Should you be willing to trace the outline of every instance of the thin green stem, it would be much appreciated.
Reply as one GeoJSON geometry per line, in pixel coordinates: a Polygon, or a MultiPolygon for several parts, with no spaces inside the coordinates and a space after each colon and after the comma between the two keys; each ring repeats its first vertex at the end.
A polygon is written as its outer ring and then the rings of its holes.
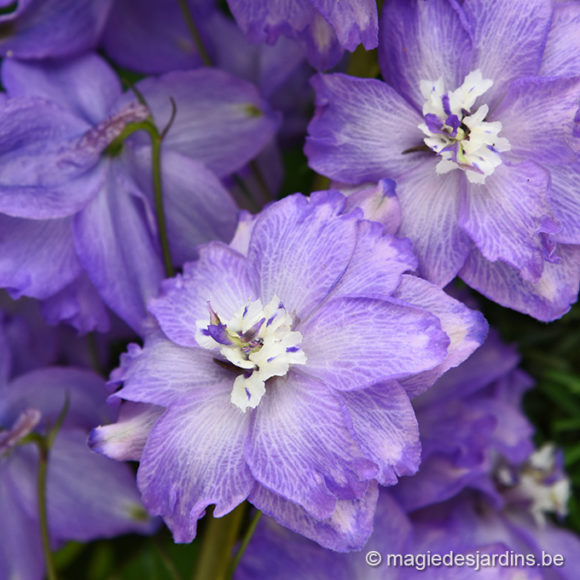
{"type": "Polygon", "coordinates": [[[204,530],[202,544],[194,574],[194,580],[226,580],[229,568],[228,566],[234,546],[239,534],[247,508],[245,502],[222,518],[216,518],[210,517],[204,530]]]}
{"type": "Polygon", "coordinates": [[[48,459],[49,450],[44,441],[38,445],[39,451],[38,489],[38,500],[40,527],[42,544],[48,580],[57,580],[58,578],[50,545],[50,539],[48,525],[46,493],[46,482],[48,459]]]}
{"type": "Polygon", "coordinates": [[[238,565],[246,550],[252,538],[256,528],[261,518],[262,512],[258,510],[252,519],[244,536],[238,550],[229,567],[227,578],[227,580],[231,580],[233,577],[238,565]]]}
{"type": "Polygon", "coordinates": [[[156,212],[156,217],[166,276],[170,278],[175,274],[171,258],[163,200],[162,182],[161,173],[161,149],[162,139],[156,130],[155,135],[150,132],[152,143],[152,162],[153,176],[154,196],[156,212]]]}
{"type": "Polygon", "coordinates": [[[204,45],[189,6],[186,0],[178,0],[183,16],[190,34],[205,66],[212,66],[213,64],[211,59],[204,45]]]}

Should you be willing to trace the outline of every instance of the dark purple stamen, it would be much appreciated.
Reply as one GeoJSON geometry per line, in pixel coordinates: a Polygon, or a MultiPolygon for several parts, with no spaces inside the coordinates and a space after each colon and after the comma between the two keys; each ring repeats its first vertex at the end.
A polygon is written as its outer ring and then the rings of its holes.
{"type": "Polygon", "coordinates": [[[450,102],[448,94],[444,94],[442,97],[442,104],[444,111],[447,115],[451,115],[450,102]]]}
{"type": "Polygon", "coordinates": [[[232,343],[227,334],[227,326],[220,322],[216,325],[209,325],[207,328],[207,333],[203,334],[207,334],[217,342],[224,345],[231,345],[232,343]]]}
{"type": "Polygon", "coordinates": [[[288,347],[286,348],[286,352],[297,352],[301,349],[297,346],[291,346],[293,347],[288,347]]]}

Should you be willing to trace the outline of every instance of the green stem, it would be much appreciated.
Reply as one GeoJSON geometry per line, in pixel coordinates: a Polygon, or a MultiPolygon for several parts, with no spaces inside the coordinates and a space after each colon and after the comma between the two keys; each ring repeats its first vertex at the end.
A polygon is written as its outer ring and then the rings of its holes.
{"type": "Polygon", "coordinates": [[[46,480],[49,449],[44,441],[38,445],[39,451],[38,491],[38,500],[41,537],[44,556],[47,574],[49,580],[57,580],[57,575],[52,552],[51,551],[48,524],[46,494],[46,480]]]}
{"type": "Polygon", "coordinates": [[[162,139],[156,130],[154,134],[150,132],[152,143],[152,164],[153,174],[154,196],[156,212],[156,217],[166,276],[170,278],[175,274],[171,258],[163,200],[161,172],[161,149],[162,139]]]}
{"type": "Polygon", "coordinates": [[[186,0],[178,0],[180,7],[188,29],[191,36],[203,62],[205,66],[212,66],[213,64],[211,59],[204,45],[195,22],[191,11],[186,0]]]}
{"type": "Polygon", "coordinates": [[[231,580],[233,577],[239,563],[245,552],[245,551],[249,544],[262,515],[262,512],[258,510],[250,523],[239,548],[229,567],[227,578],[227,580],[231,580]]]}
{"type": "Polygon", "coordinates": [[[227,580],[228,564],[236,541],[245,516],[246,504],[244,503],[222,518],[209,517],[203,536],[202,544],[194,575],[194,580],[227,580]]]}

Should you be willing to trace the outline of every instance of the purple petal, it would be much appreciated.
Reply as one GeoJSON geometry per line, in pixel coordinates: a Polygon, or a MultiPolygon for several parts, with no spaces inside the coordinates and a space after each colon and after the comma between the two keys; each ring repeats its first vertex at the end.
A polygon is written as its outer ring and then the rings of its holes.
{"type": "Polygon", "coordinates": [[[335,185],[334,188],[340,190],[343,194],[347,195],[347,201],[345,207],[345,212],[348,213],[358,207],[363,211],[365,219],[381,223],[384,227],[386,232],[391,234],[395,234],[400,226],[401,218],[400,205],[395,190],[395,182],[389,179],[382,179],[376,185],[370,184],[351,189],[346,186],[335,185]]]}
{"type": "Polygon", "coordinates": [[[493,80],[494,84],[486,94],[486,101],[492,110],[495,102],[500,98],[508,83],[518,77],[537,74],[540,68],[542,56],[551,21],[552,9],[552,2],[548,0],[515,0],[508,2],[501,0],[473,0],[462,5],[473,32],[473,69],[481,69],[484,78],[493,80]]]}
{"type": "Polygon", "coordinates": [[[413,305],[420,307],[436,315],[440,319],[442,330],[449,336],[450,341],[444,361],[433,369],[402,381],[405,391],[412,397],[416,396],[430,386],[444,373],[468,359],[473,352],[480,347],[486,338],[488,327],[487,322],[479,312],[470,309],[460,302],[452,298],[440,289],[417,277],[404,275],[401,284],[393,296],[413,305]]]}
{"type": "Polygon", "coordinates": [[[556,241],[566,244],[580,244],[580,221],[578,217],[580,214],[580,163],[577,162],[569,165],[559,166],[550,168],[551,176],[552,180],[551,184],[550,205],[554,212],[554,214],[561,226],[561,230],[553,236],[556,241]]]}
{"type": "Polygon", "coordinates": [[[108,332],[110,325],[109,313],[103,301],[86,274],[82,272],[80,276],[59,292],[43,301],[41,305],[42,313],[48,324],[55,325],[61,322],[65,322],[73,326],[81,334],[96,330],[100,332],[108,332]]]}
{"type": "Polygon", "coordinates": [[[575,117],[580,99],[580,78],[529,78],[515,80],[509,87],[506,95],[494,114],[494,119],[500,120],[502,124],[501,135],[506,137],[511,145],[510,155],[526,158],[531,158],[542,164],[563,164],[573,162],[576,158],[573,146],[580,149],[580,140],[573,145],[573,131],[576,124],[575,117]]]}
{"type": "Polygon", "coordinates": [[[334,30],[339,42],[342,47],[351,52],[361,43],[368,50],[378,47],[378,20],[376,3],[372,0],[353,0],[340,4],[332,0],[312,0],[312,4],[324,17],[334,30]]]}
{"type": "Polygon", "coordinates": [[[580,5],[575,2],[557,2],[554,6],[551,25],[544,52],[540,72],[541,76],[580,76],[580,35],[578,35],[578,28],[580,24],[580,5]]]}
{"type": "Polygon", "coordinates": [[[165,334],[174,342],[183,346],[198,346],[195,338],[197,321],[209,319],[208,301],[222,319],[228,320],[239,310],[256,297],[256,293],[246,273],[246,260],[242,255],[221,242],[211,242],[199,248],[199,260],[185,264],[183,274],[163,282],[161,296],[151,301],[149,307],[150,312],[155,316],[165,334]]]}
{"type": "Polygon", "coordinates": [[[108,117],[116,101],[121,95],[121,85],[117,76],[107,63],[94,53],[68,61],[24,62],[7,58],[2,65],[2,81],[9,97],[40,97],[55,104],[91,125],[97,124],[108,117]]]}
{"type": "Polygon", "coordinates": [[[76,216],[74,226],[75,245],[80,261],[97,289],[109,307],[134,329],[139,329],[146,315],[145,302],[158,293],[163,274],[157,243],[148,221],[146,204],[141,193],[129,177],[125,175],[119,161],[113,160],[106,166],[107,178],[105,186],[87,208],[76,216]]]}
{"type": "Polygon", "coordinates": [[[421,446],[419,440],[419,432],[415,414],[405,390],[395,381],[376,384],[367,389],[341,393],[352,421],[354,431],[364,453],[379,466],[378,482],[383,485],[392,485],[396,483],[399,476],[412,474],[417,471],[421,457],[421,446]]]}
{"type": "Polygon", "coordinates": [[[9,26],[7,35],[3,34],[0,43],[0,52],[3,56],[12,55],[18,58],[35,59],[72,56],[88,50],[96,46],[107,17],[112,0],[86,0],[80,3],[76,0],[31,0],[18,3],[19,7],[14,14],[2,18],[9,26]]]}
{"type": "Polygon", "coordinates": [[[355,297],[388,299],[400,284],[402,273],[416,269],[417,263],[409,241],[400,239],[384,233],[384,229],[380,224],[368,221],[361,221],[356,224],[357,234],[356,245],[346,270],[329,295],[330,298],[345,297],[355,297]]]}
{"type": "Polygon", "coordinates": [[[269,386],[256,411],[252,431],[245,450],[248,466],[259,483],[286,499],[298,504],[318,520],[331,517],[336,507],[338,499],[359,499],[366,493],[368,482],[376,473],[376,466],[364,458],[353,437],[345,411],[339,399],[326,387],[317,381],[290,371],[286,377],[276,380],[269,386]]]}
{"type": "Polygon", "coordinates": [[[264,210],[257,219],[253,228],[248,255],[248,271],[253,279],[259,280],[260,288],[259,295],[265,304],[277,294],[287,311],[295,313],[303,321],[310,311],[326,297],[346,269],[356,244],[357,230],[355,215],[343,216],[345,198],[337,192],[312,194],[310,199],[298,194],[288,197],[264,210]]]}
{"type": "Polygon", "coordinates": [[[162,407],[140,403],[134,403],[127,401],[121,407],[119,417],[116,423],[97,427],[91,431],[88,442],[89,447],[93,450],[112,459],[120,461],[139,461],[148,436],[155,423],[164,411],[162,407]]]}
{"type": "Polygon", "coordinates": [[[379,57],[384,79],[401,93],[420,112],[425,100],[420,91],[421,80],[434,81],[442,77],[446,88],[453,90],[462,84],[464,77],[469,71],[469,63],[472,52],[471,34],[461,10],[457,5],[446,0],[432,0],[425,2],[418,0],[400,0],[387,3],[382,12],[381,21],[381,42],[379,50],[379,57]]]}
{"type": "Polygon", "coordinates": [[[509,166],[502,163],[487,180],[485,184],[467,184],[466,204],[461,209],[459,220],[461,226],[470,237],[486,259],[493,262],[501,260],[520,270],[525,279],[538,280],[542,272],[543,263],[542,244],[539,232],[546,231],[546,224],[554,222],[547,201],[547,193],[549,185],[549,176],[543,168],[531,162],[524,162],[517,165],[509,166]]]}
{"type": "Polygon", "coordinates": [[[461,278],[469,285],[492,300],[502,305],[524,313],[546,322],[562,317],[577,299],[580,282],[580,248],[576,246],[559,245],[556,254],[560,262],[545,262],[541,278],[535,283],[523,279],[517,270],[502,262],[489,263],[478,251],[473,250],[460,273],[461,278]]]}
{"type": "Polygon", "coordinates": [[[6,288],[14,298],[24,295],[40,299],[49,297],[62,289],[80,274],[81,268],[75,253],[72,235],[71,218],[48,220],[34,220],[14,218],[0,214],[0,286],[6,288]]]}
{"type": "Polygon", "coordinates": [[[167,339],[159,332],[148,333],[147,339],[143,348],[133,344],[129,345],[128,353],[122,355],[120,368],[114,371],[111,376],[113,381],[124,382],[124,389],[112,396],[132,401],[151,403],[162,406],[169,406],[177,399],[185,396],[190,392],[211,392],[214,384],[229,380],[232,388],[234,377],[213,361],[213,353],[205,349],[180,347],[167,339]]]}
{"type": "Polygon", "coordinates": [[[110,460],[89,451],[86,442],[86,432],[78,430],[64,430],[59,433],[51,450],[47,481],[48,516],[53,537],[81,541],[102,537],[112,537],[123,533],[136,532],[146,533],[153,531],[152,523],[141,503],[133,474],[129,466],[110,460]]]}
{"type": "Polygon", "coordinates": [[[459,213],[465,190],[465,179],[459,170],[443,175],[437,175],[435,170],[436,158],[428,159],[418,160],[406,176],[402,177],[397,186],[398,195],[401,206],[402,220],[398,235],[407,237],[412,241],[414,250],[419,259],[419,272],[423,277],[440,286],[444,286],[454,278],[466,259],[472,245],[467,236],[458,225],[459,213]]]}
{"type": "Polygon", "coordinates": [[[361,389],[383,380],[402,378],[437,366],[445,359],[449,339],[442,330],[438,319],[426,310],[403,304],[374,299],[356,298],[339,298],[331,300],[304,325],[300,327],[303,337],[302,348],[308,358],[305,372],[318,378],[332,388],[343,390],[361,389]]]}
{"type": "Polygon", "coordinates": [[[151,78],[141,81],[137,86],[152,112],[157,127],[161,130],[170,122],[172,110],[171,98],[176,104],[176,115],[163,143],[165,149],[175,151],[205,164],[220,177],[235,172],[255,157],[272,138],[278,126],[278,115],[273,112],[251,84],[215,69],[200,69],[192,71],[170,73],[156,79],[151,78]]]}
{"type": "MultiPolygon", "coordinates": [[[[42,548],[39,523],[35,518],[27,514],[21,503],[20,493],[21,483],[18,478],[12,478],[3,465],[0,469],[0,510],[3,516],[0,520],[0,532],[2,539],[0,543],[0,578],[10,578],[37,579],[42,578],[44,571],[44,560],[42,554],[42,548]]],[[[28,473],[24,475],[33,475],[28,473]]]]}
{"type": "MultiPolygon", "coordinates": [[[[227,242],[231,239],[235,231],[238,209],[231,196],[216,176],[202,164],[175,152],[164,150],[161,161],[163,189],[163,198],[170,248],[173,262],[180,265],[197,257],[196,246],[212,240],[221,240],[227,242]]],[[[151,175],[151,148],[144,147],[135,153],[136,161],[135,176],[140,187],[147,196],[152,207],[154,199],[151,175]]]]}
{"type": "Polygon", "coordinates": [[[76,141],[90,127],[86,122],[53,104],[38,98],[6,99],[0,110],[0,120],[3,130],[0,139],[0,155],[3,163],[0,172],[0,211],[14,217],[26,217],[37,219],[64,217],[77,212],[93,198],[102,182],[102,175],[96,166],[99,160],[94,154],[76,146],[76,141]]]}
{"type": "Polygon", "coordinates": [[[175,405],[169,408],[152,429],[144,448],[138,473],[138,482],[144,502],[150,512],[156,515],[162,515],[172,531],[176,542],[189,542],[195,537],[197,521],[204,513],[209,504],[215,504],[214,516],[221,517],[230,511],[247,498],[255,481],[245,463],[243,447],[248,432],[251,415],[243,413],[230,403],[231,382],[226,382],[217,386],[210,392],[192,391],[175,405]]]}
{"type": "Polygon", "coordinates": [[[326,519],[320,520],[314,518],[298,505],[279,496],[262,486],[256,486],[249,498],[250,502],[267,515],[273,518],[286,527],[318,543],[322,546],[331,550],[341,552],[361,549],[366,542],[372,530],[373,517],[378,495],[378,489],[376,483],[372,483],[362,498],[354,500],[339,500],[332,515],[326,519]]]}
{"type": "Polygon", "coordinates": [[[414,165],[414,154],[402,154],[408,149],[421,145],[423,137],[418,127],[423,118],[398,93],[385,83],[372,79],[361,79],[339,74],[314,76],[312,83],[315,89],[317,110],[308,128],[309,133],[304,150],[313,169],[336,180],[348,183],[359,183],[367,181],[377,181],[387,176],[396,179],[401,175],[405,175],[410,167],[414,165]]]}

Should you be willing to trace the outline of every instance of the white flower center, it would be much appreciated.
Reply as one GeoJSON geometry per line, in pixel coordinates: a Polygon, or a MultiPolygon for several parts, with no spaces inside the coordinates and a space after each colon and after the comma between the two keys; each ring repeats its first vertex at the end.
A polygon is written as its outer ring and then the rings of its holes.
{"type": "Polygon", "coordinates": [[[484,120],[490,108],[484,104],[472,112],[477,98],[483,94],[493,85],[493,81],[482,78],[481,70],[474,70],[466,76],[462,85],[453,92],[445,93],[442,77],[435,82],[422,80],[420,84],[421,92],[426,100],[422,110],[425,122],[418,126],[425,135],[424,143],[442,158],[436,167],[436,173],[443,174],[459,168],[464,170],[469,181],[473,183],[484,183],[487,177],[502,163],[500,153],[511,149],[508,139],[498,136],[503,126],[500,122],[488,122],[484,120]]]}
{"type": "Polygon", "coordinates": [[[533,453],[522,467],[515,471],[504,465],[496,470],[496,479],[504,488],[504,497],[511,503],[526,503],[537,524],[541,526],[546,523],[546,513],[554,513],[562,517],[566,515],[568,502],[570,495],[570,483],[557,461],[555,447],[550,444],[546,444],[533,453]]]}
{"type": "Polygon", "coordinates": [[[302,333],[292,330],[293,320],[276,295],[265,307],[259,299],[251,302],[234,314],[231,320],[223,323],[210,306],[209,325],[207,320],[197,321],[196,340],[201,347],[213,350],[218,350],[227,361],[244,372],[235,378],[230,401],[243,411],[257,406],[265,392],[265,381],[274,376],[285,376],[291,364],[306,364],[306,355],[301,349],[302,333]]]}

